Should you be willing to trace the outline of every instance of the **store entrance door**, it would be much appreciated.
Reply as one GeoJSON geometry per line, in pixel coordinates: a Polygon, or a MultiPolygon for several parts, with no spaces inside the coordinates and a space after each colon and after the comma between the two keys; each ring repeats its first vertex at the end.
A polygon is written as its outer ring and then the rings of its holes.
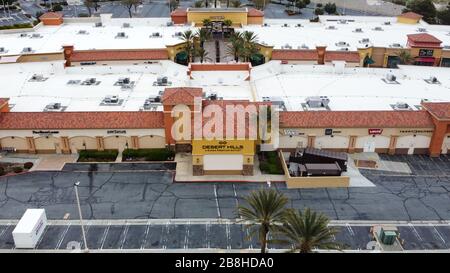
{"type": "Polygon", "coordinates": [[[365,143],[363,148],[363,152],[375,152],[375,142],[373,141],[369,141],[365,143]]]}

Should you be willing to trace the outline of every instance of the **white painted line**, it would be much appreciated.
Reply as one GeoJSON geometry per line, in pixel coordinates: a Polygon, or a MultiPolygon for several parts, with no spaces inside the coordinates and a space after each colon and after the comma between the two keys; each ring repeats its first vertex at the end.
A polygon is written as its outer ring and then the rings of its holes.
{"type": "Polygon", "coordinates": [[[226,229],[227,246],[227,249],[231,249],[231,235],[229,223],[227,223],[225,227],[226,229]]]}
{"type": "Polygon", "coordinates": [[[190,231],[188,227],[189,227],[190,223],[187,226],[186,224],[185,231],[185,236],[184,245],[184,249],[187,249],[188,247],[188,242],[189,244],[188,240],[189,234],[190,231]]]}
{"type": "Polygon", "coordinates": [[[106,240],[107,235],[109,231],[110,225],[108,224],[107,228],[106,228],[102,237],[101,242],[100,249],[103,249],[104,244],[106,240]]]}
{"type": "Polygon", "coordinates": [[[8,224],[4,230],[0,233],[0,239],[4,233],[5,233],[8,228],[9,228],[10,224],[8,224]]]}
{"type": "Polygon", "coordinates": [[[211,248],[209,235],[210,233],[210,223],[207,223],[206,226],[206,233],[207,247],[208,249],[211,248]]]}
{"type": "MultiPolygon", "coordinates": [[[[236,207],[240,206],[239,205],[239,203],[236,189],[235,184],[232,184],[234,195],[236,203],[236,207]]],[[[241,217],[243,216],[239,215],[240,218],[243,218],[241,217]]]]}
{"type": "Polygon", "coordinates": [[[444,243],[445,246],[446,242],[442,235],[441,234],[436,228],[434,225],[430,224],[430,226],[432,226],[435,232],[438,236],[440,240],[444,243]]]}
{"type": "Polygon", "coordinates": [[[417,238],[421,241],[423,241],[422,237],[421,237],[415,228],[412,224],[408,224],[408,225],[413,231],[413,232],[417,238]]]}
{"type": "Polygon", "coordinates": [[[214,185],[214,192],[216,204],[217,209],[218,217],[221,218],[220,208],[219,205],[217,193],[217,188],[215,184],[214,185]]]}
{"type": "Polygon", "coordinates": [[[146,229],[143,240],[141,243],[141,248],[139,249],[144,249],[144,247],[146,243],[149,231],[151,225],[152,224],[148,223],[146,229]]]}
{"type": "Polygon", "coordinates": [[[355,236],[355,234],[353,230],[349,224],[347,222],[346,227],[348,230],[351,236],[355,236]]]}
{"type": "Polygon", "coordinates": [[[125,227],[122,235],[123,237],[120,247],[120,249],[123,249],[123,246],[126,240],[126,236],[128,232],[129,227],[128,223],[125,227]]]}
{"type": "Polygon", "coordinates": [[[61,236],[62,236],[58,242],[55,249],[59,249],[64,239],[64,238],[66,235],[71,225],[72,224],[69,224],[62,234],[61,236]]]}

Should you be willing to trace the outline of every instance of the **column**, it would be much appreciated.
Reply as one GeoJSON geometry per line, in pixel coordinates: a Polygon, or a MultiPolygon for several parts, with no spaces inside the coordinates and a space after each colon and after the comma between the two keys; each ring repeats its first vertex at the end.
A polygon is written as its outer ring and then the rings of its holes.
{"type": "Polygon", "coordinates": [[[390,139],[390,141],[388,153],[390,155],[394,155],[395,153],[396,147],[398,136],[394,135],[392,135],[390,139]]]}
{"type": "Polygon", "coordinates": [[[435,129],[432,136],[429,148],[429,153],[430,157],[437,157],[441,155],[443,142],[447,131],[448,124],[444,122],[435,121],[435,129]]]}
{"type": "Polygon", "coordinates": [[[137,136],[131,136],[131,148],[134,149],[139,149],[139,137],[137,136]]]}
{"type": "Polygon", "coordinates": [[[36,149],[35,142],[33,137],[26,137],[26,139],[28,147],[28,152],[30,153],[34,153],[32,154],[36,153],[36,149]]]}
{"type": "Polygon", "coordinates": [[[104,138],[101,136],[96,136],[97,150],[99,151],[103,151],[104,149],[104,138]]]}
{"type": "Polygon", "coordinates": [[[70,154],[71,152],[71,150],[69,140],[67,136],[65,136],[60,138],[61,144],[61,150],[63,154],[70,154]]]}
{"type": "Polygon", "coordinates": [[[357,136],[350,136],[349,140],[348,153],[353,153],[355,152],[355,148],[356,144],[357,136]]]}
{"type": "Polygon", "coordinates": [[[315,146],[315,140],[316,136],[308,136],[308,140],[307,147],[310,148],[314,148],[315,146]]]}

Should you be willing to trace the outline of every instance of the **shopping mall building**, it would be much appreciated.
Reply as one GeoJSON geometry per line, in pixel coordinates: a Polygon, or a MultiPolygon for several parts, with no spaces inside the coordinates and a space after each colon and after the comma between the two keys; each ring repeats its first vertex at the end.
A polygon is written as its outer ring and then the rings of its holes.
{"type": "MultiPolygon", "coordinates": [[[[81,150],[116,150],[166,147],[191,154],[194,175],[213,174],[235,174],[252,175],[255,155],[261,148],[271,146],[259,138],[209,139],[177,139],[171,130],[180,117],[173,117],[176,110],[193,120],[196,113],[206,122],[204,111],[211,105],[221,108],[228,106],[253,106],[270,105],[276,108],[279,124],[277,149],[288,151],[309,147],[348,152],[372,152],[394,154],[426,154],[432,156],[450,153],[450,70],[450,40],[448,26],[429,26],[409,13],[398,18],[368,17],[321,17],[318,23],[301,20],[284,21],[264,20],[261,11],[238,9],[231,12],[189,9],[175,12],[170,19],[113,19],[108,16],[84,19],[63,19],[57,14],[47,14],[35,29],[24,31],[8,31],[0,33],[0,138],[0,149],[26,153],[76,153],[81,150]],[[232,18],[236,30],[253,30],[259,37],[260,51],[266,58],[265,64],[257,66],[246,63],[227,62],[180,65],[172,61],[183,47],[178,33],[198,26],[205,17],[218,21],[232,18]],[[399,49],[411,52],[415,64],[389,69],[399,49]],[[324,31],[337,34],[323,36],[324,31]]],[[[235,127],[248,128],[245,119],[235,127]]],[[[191,135],[199,128],[193,127],[191,135]]]]}

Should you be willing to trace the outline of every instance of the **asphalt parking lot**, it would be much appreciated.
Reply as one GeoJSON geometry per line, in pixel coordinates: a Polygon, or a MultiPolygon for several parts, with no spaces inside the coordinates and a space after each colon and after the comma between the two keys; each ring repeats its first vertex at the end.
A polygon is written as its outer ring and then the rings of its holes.
{"type": "MultiPolygon", "coordinates": [[[[232,219],[237,217],[236,206],[244,203],[244,197],[254,190],[269,187],[264,183],[223,183],[219,182],[209,183],[173,183],[174,172],[170,170],[122,171],[84,171],[34,172],[13,176],[0,178],[0,219],[19,219],[27,208],[45,208],[48,219],[61,219],[65,216],[72,220],[77,215],[73,182],[80,181],[80,196],[83,214],[86,219],[158,219],[187,218],[217,218],[232,219]]],[[[275,188],[289,197],[291,207],[300,209],[306,207],[325,213],[332,219],[341,220],[400,220],[404,221],[421,220],[450,220],[449,196],[450,186],[450,160],[448,155],[433,159],[423,156],[397,156],[390,159],[406,162],[413,171],[412,175],[370,170],[362,170],[363,174],[374,183],[376,187],[364,187],[316,189],[287,189],[284,183],[272,183],[271,187],[275,188]]]]}
{"type": "MultiPolygon", "coordinates": [[[[191,224],[170,223],[164,224],[121,224],[113,223],[100,225],[96,224],[87,224],[86,229],[87,244],[90,249],[101,249],[105,250],[112,249],[177,249],[181,250],[200,249],[257,250],[261,246],[255,237],[249,238],[247,229],[242,225],[233,223],[222,224],[206,222],[191,224]]],[[[431,225],[404,225],[398,226],[400,238],[404,240],[403,249],[408,250],[442,250],[450,248],[450,225],[441,224],[431,225]]],[[[70,224],[68,225],[48,225],[36,249],[43,250],[68,249],[68,243],[77,241],[83,249],[84,247],[80,225],[70,224]]],[[[338,225],[339,233],[335,236],[334,241],[341,243],[349,250],[366,250],[368,243],[372,241],[370,234],[370,225],[338,225]]],[[[11,233],[15,225],[0,225],[0,249],[14,249],[14,242],[11,233]]],[[[268,249],[288,249],[291,245],[269,244],[268,249]]]]}
{"type": "Polygon", "coordinates": [[[0,11],[0,26],[7,26],[17,24],[31,23],[32,21],[30,18],[26,17],[23,13],[14,11],[10,11],[9,15],[7,11],[6,14],[2,11],[0,11]]]}

